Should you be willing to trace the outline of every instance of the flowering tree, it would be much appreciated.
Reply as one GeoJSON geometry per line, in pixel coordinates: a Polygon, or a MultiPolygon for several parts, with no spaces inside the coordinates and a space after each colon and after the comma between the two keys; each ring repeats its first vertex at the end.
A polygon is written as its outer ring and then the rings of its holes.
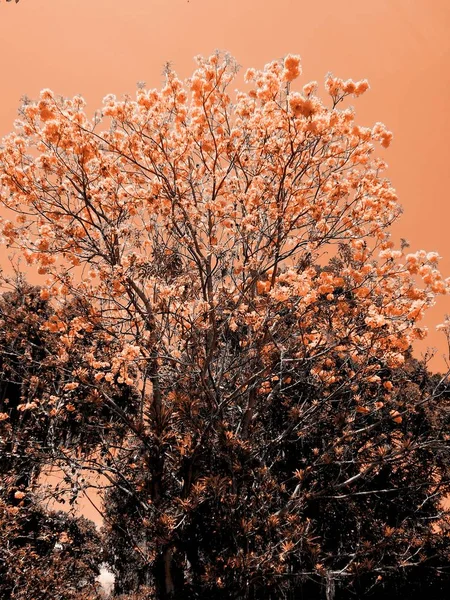
{"type": "MultiPolygon", "coordinates": [[[[411,419],[444,399],[439,382],[405,396],[410,344],[426,334],[418,322],[437,296],[450,288],[437,269],[438,254],[395,249],[388,230],[400,213],[395,192],[383,174],[385,163],[373,153],[375,143],[387,148],[392,136],[380,122],[371,128],[357,126],[353,109],[340,104],[367,91],[368,83],[326,77],[327,101],[319,99],[316,81],[299,88],[300,58],[291,55],[245,74],[249,89],[232,96],[228,90],[238,70],[229,56],[200,57],[193,77],[182,83],[169,67],[162,91],[139,88],[135,99],[109,96],[93,119],[87,118],[82,97],[63,99],[44,89],[38,102],[24,101],[15,132],[5,138],[0,153],[1,200],[17,217],[2,222],[2,234],[8,246],[18,248],[46,279],[40,297],[53,303],[55,313],[42,327],[58,335],[61,361],[67,360],[65,391],[76,397],[84,382],[124,423],[129,435],[113,448],[104,437],[88,466],[102,471],[113,484],[110,506],[128,506],[125,517],[111,507],[108,526],[114,564],[119,538],[134,555],[138,574],[122,590],[145,584],[158,597],[279,598],[312,585],[323,586],[329,598],[359,579],[363,592],[384,584],[387,573],[420,565],[432,530],[428,520],[417,534],[412,513],[396,519],[381,510],[378,527],[405,531],[388,552],[366,537],[377,515],[364,522],[364,511],[355,504],[346,539],[319,531],[320,501],[332,520],[355,497],[371,503],[382,479],[390,491],[404,478],[413,445],[416,463],[428,447],[429,468],[419,485],[421,500],[439,518],[439,500],[448,489],[442,428],[422,430],[415,446],[411,419]],[[137,412],[132,402],[119,404],[109,391],[110,385],[134,387],[140,398],[137,412]],[[83,349],[77,369],[69,360],[74,347],[83,349]],[[77,315],[66,311],[67,299],[85,308],[77,315]]],[[[86,410],[70,400],[75,416],[86,410]]]]}

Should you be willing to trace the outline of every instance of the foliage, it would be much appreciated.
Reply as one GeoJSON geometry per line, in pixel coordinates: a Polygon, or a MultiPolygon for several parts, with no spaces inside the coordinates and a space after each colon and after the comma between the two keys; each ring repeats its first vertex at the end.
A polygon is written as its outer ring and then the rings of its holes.
{"type": "MultiPolygon", "coordinates": [[[[137,398],[127,385],[104,385],[102,399],[86,366],[85,349],[82,339],[78,345],[75,339],[69,349],[61,344],[59,332],[55,331],[61,321],[41,289],[29,285],[19,277],[8,282],[11,289],[0,297],[0,442],[1,454],[0,473],[18,472],[25,486],[35,482],[43,465],[51,459],[53,463],[61,458],[60,450],[63,446],[66,452],[85,456],[100,445],[107,429],[109,442],[123,434],[123,421],[116,416],[124,404],[130,413],[136,410],[137,398]],[[110,405],[105,404],[105,396],[110,397],[110,405]]],[[[64,305],[62,314],[65,318],[81,321],[85,312],[90,312],[86,302],[78,300],[64,305]]],[[[103,342],[92,322],[89,328],[91,339],[97,342],[97,351],[106,356],[103,342]]]]}
{"type": "MultiPolygon", "coordinates": [[[[149,583],[149,564],[170,530],[174,576],[184,577],[183,598],[273,598],[324,597],[324,588],[330,585],[337,598],[396,597],[407,592],[411,598],[442,598],[449,581],[449,514],[442,511],[441,500],[449,491],[449,391],[420,364],[408,357],[405,367],[386,373],[397,389],[387,400],[385,390],[371,385],[363,393],[371,410],[362,410],[361,399],[347,392],[335,394],[331,402],[319,402],[321,392],[304,381],[271,396],[249,442],[232,435],[239,419],[229,415],[226,422],[219,421],[196,456],[193,491],[187,499],[176,484],[167,488],[166,515],[159,517],[157,507],[144,509],[151,483],[145,448],[133,447],[133,464],[130,470],[130,452],[124,453],[119,471],[125,475],[128,488],[136,494],[124,493],[123,484],[106,493],[105,551],[117,577],[117,591],[129,591],[149,583]],[[294,421],[291,417],[301,408],[303,414],[294,421]]],[[[184,482],[193,461],[190,457],[174,476],[184,482]]],[[[156,579],[163,579],[162,565],[156,579]]]]}
{"type": "Polygon", "coordinates": [[[162,91],[139,88],[135,99],[108,96],[94,119],[87,118],[83,98],[64,99],[45,89],[37,102],[24,101],[15,132],[5,138],[0,153],[1,200],[18,218],[3,221],[2,232],[8,246],[18,248],[46,279],[39,298],[51,301],[53,312],[39,328],[54,334],[62,389],[82,432],[104,408],[118,419],[93,440],[89,456],[68,456],[72,464],[102,472],[111,486],[104,499],[106,551],[118,577],[117,591],[127,593],[145,585],[152,597],[264,599],[397,593],[414,571],[440,584],[448,576],[447,523],[439,504],[448,490],[448,396],[444,381],[435,381],[409,356],[412,343],[426,334],[419,322],[438,294],[448,293],[449,285],[437,268],[437,253],[396,251],[388,230],[401,212],[393,188],[383,174],[386,164],[375,154],[374,143],[387,147],[392,136],[380,122],[371,128],[357,126],[353,109],[340,104],[367,91],[368,83],[326,77],[327,102],[319,98],[315,81],[298,88],[299,58],[291,55],[245,74],[250,90],[229,94],[238,67],[228,55],[198,59],[198,69],[183,83],[169,67],[162,91]],[[120,421],[123,434],[112,437],[120,421]]]}
{"type": "MultiPolygon", "coordinates": [[[[5,599],[58,598],[82,600],[95,597],[94,579],[98,574],[101,552],[100,537],[86,520],[49,512],[43,508],[44,495],[41,489],[41,474],[50,467],[60,467],[65,476],[52,492],[54,499],[72,504],[88,483],[83,473],[87,466],[89,457],[103,441],[106,430],[110,445],[123,436],[124,424],[104,401],[98,402],[98,394],[85,372],[79,382],[75,398],[71,387],[74,369],[78,373],[82,370],[84,351],[74,343],[66,357],[58,335],[47,326],[55,322],[55,313],[41,289],[29,285],[20,277],[8,282],[10,289],[0,297],[0,537],[0,596],[5,599]],[[61,538],[68,539],[61,546],[61,552],[54,550],[61,538]]],[[[125,402],[131,412],[133,405],[133,393],[125,386],[110,386],[104,390],[118,407],[125,402]]],[[[65,304],[64,314],[82,316],[82,303],[65,304]]]]}
{"type": "Polygon", "coordinates": [[[0,494],[0,595],[3,600],[49,600],[93,600],[99,598],[98,585],[95,580],[99,573],[99,550],[100,540],[92,523],[82,518],[75,518],[61,512],[57,513],[44,511],[30,496],[16,489],[13,495],[2,488],[0,494]]]}

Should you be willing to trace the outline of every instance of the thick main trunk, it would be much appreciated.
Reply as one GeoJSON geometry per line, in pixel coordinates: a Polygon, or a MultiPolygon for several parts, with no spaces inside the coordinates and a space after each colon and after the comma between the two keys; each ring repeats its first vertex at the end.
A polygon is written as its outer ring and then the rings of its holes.
{"type": "Polygon", "coordinates": [[[153,574],[156,588],[156,597],[159,600],[174,600],[180,598],[180,600],[184,597],[184,590],[185,586],[183,565],[179,562],[180,554],[173,545],[168,545],[163,548],[156,562],[155,562],[153,574]]]}
{"type": "Polygon", "coordinates": [[[172,572],[172,550],[173,549],[169,548],[164,551],[163,556],[164,574],[164,578],[165,594],[168,599],[175,594],[175,589],[172,572]]]}

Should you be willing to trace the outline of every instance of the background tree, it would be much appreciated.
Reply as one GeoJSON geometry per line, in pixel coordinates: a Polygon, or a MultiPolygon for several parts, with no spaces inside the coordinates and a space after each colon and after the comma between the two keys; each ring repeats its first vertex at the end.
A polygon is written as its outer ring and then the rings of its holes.
{"type": "Polygon", "coordinates": [[[36,600],[92,600],[99,599],[100,586],[96,581],[99,571],[99,558],[100,539],[93,524],[82,517],[76,518],[65,513],[47,512],[27,494],[16,491],[13,500],[2,486],[0,493],[0,595],[5,600],[28,600],[32,598],[36,600]]]}
{"type": "MultiPolygon", "coordinates": [[[[117,412],[125,403],[131,415],[133,408],[133,391],[125,386],[109,386],[109,393],[116,412],[102,400],[98,402],[98,393],[83,366],[84,354],[82,347],[72,343],[68,355],[60,338],[61,320],[46,298],[46,291],[29,285],[20,277],[3,282],[7,290],[0,298],[0,507],[0,594],[2,598],[83,598],[94,597],[98,586],[95,581],[102,558],[100,537],[86,520],[48,510],[44,507],[51,498],[73,506],[80,493],[90,485],[88,472],[90,459],[94,460],[98,448],[106,435],[110,446],[124,434],[124,419],[118,420],[117,412]],[[61,480],[51,492],[42,487],[42,473],[55,468],[61,470],[61,480]],[[77,380],[74,386],[74,372],[77,380]]],[[[64,314],[81,322],[86,304],[77,302],[64,305],[64,314]]],[[[95,329],[90,327],[91,334],[95,338],[95,329]]]]}
{"type": "Polygon", "coordinates": [[[25,101],[17,126],[0,151],[1,199],[18,216],[1,227],[8,246],[21,248],[27,261],[48,277],[44,288],[56,307],[57,325],[43,324],[60,332],[61,360],[69,362],[74,346],[83,362],[83,375],[71,366],[67,391],[78,397],[84,376],[93,382],[91,392],[122,421],[128,434],[113,443],[104,435],[90,468],[102,470],[113,485],[106,508],[111,559],[124,592],[144,584],[158,597],[277,598],[316,592],[329,597],[355,589],[360,596],[381,587],[390,577],[428,562],[439,576],[448,559],[440,548],[446,525],[438,504],[449,488],[445,460],[448,449],[442,418],[426,416],[448,400],[438,384],[406,390],[410,344],[425,335],[418,323],[437,294],[448,292],[449,284],[437,270],[437,253],[395,251],[388,229],[401,212],[393,188],[383,176],[385,165],[374,153],[375,141],[387,148],[392,136],[380,122],[370,129],[355,124],[353,109],[339,106],[349,96],[365,93],[368,83],[327,77],[328,105],[319,98],[315,81],[295,89],[301,66],[296,55],[247,72],[248,91],[228,94],[238,68],[229,56],[200,57],[193,77],[182,83],[169,67],[162,91],[139,89],[135,100],[108,96],[92,121],[85,115],[83,98],[63,99],[44,89],[38,102],[25,101]],[[412,485],[421,505],[394,518],[390,492],[403,502],[404,487],[412,485]],[[135,411],[133,394],[119,409],[108,390],[110,385],[134,387],[140,399],[135,411]],[[130,555],[134,547],[134,574],[126,576],[117,557],[130,555]],[[82,317],[64,310],[68,296],[73,306],[83,307],[82,317]],[[431,537],[433,521],[440,519],[441,536],[431,537]]]}
{"type": "MultiPolygon", "coordinates": [[[[49,304],[47,291],[30,285],[20,278],[4,281],[11,289],[0,297],[0,437],[1,450],[0,475],[17,476],[16,485],[21,489],[34,488],[45,465],[68,467],[74,473],[89,460],[89,456],[97,451],[107,435],[109,445],[124,435],[124,418],[117,416],[125,405],[130,415],[137,411],[137,397],[134,390],[124,384],[107,384],[103,386],[103,395],[101,401],[97,383],[86,367],[86,350],[83,336],[79,336],[79,343],[75,332],[69,348],[61,336],[65,328],[62,318],[68,319],[81,330],[86,327],[90,336],[90,349],[93,341],[104,358],[108,357],[102,338],[91,319],[88,326],[85,317],[90,308],[81,298],[64,304],[59,313],[49,304]],[[106,397],[110,398],[109,404],[104,402],[106,397]],[[77,461],[81,456],[83,462],[77,461]]],[[[108,342],[109,350],[115,344],[108,342]]]]}

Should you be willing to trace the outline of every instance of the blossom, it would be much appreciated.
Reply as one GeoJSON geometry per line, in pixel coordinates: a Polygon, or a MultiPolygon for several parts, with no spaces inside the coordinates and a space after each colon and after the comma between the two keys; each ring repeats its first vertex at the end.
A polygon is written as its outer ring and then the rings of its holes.
{"type": "Polygon", "coordinates": [[[79,383],[77,382],[72,382],[65,384],[63,389],[65,390],[63,391],[72,391],[78,388],[79,387],[79,383]]]}
{"type": "Polygon", "coordinates": [[[382,146],[386,148],[389,147],[393,137],[393,134],[389,131],[388,131],[383,123],[377,122],[372,129],[372,134],[374,138],[379,140],[382,146]]]}
{"type": "Polygon", "coordinates": [[[288,82],[291,82],[297,78],[301,74],[301,70],[300,61],[301,61],[300,56],[296,55],[289,54],[285,57],[284,62],[283,79],[288,82]]]}
{"type": "Polygon", "coordinates": [[[305,117],[309,117],[313,115],[315,109],[313,101],[310,99],[305,99],[301,94],[297,93],[293,93],[289,95],[289,105],[291,110],[295,117],[303,116],[305,117]]]}

